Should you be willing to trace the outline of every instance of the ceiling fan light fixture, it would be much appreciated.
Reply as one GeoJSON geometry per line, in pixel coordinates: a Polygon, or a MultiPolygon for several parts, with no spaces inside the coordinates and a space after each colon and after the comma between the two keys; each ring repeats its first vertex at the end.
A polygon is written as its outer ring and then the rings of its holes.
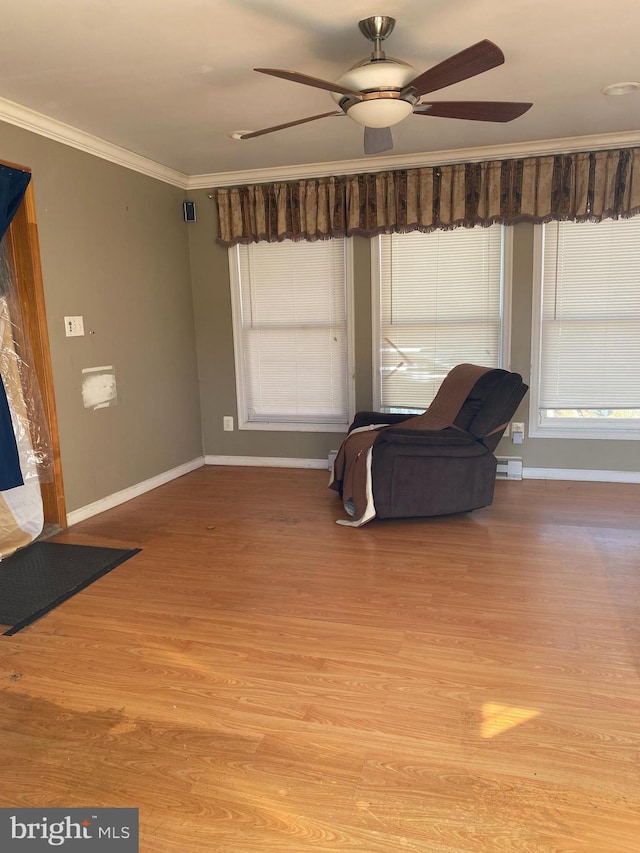
{"type": "Polygon", "coordinates": [[[404,62],[391,58],[377,60],[368,58],[358,63],[338,79],[337,83],[362,93],[362,100],[358,101],[335,94],[331,94],[334,99],[352,120],[365,127],[376,128],[390,127],[401,122],[411,114],[417,98],[409,94],[400,97],[401,93],[415,76],[415,69],[404,62]]]}
{"type": "Polygon", "coordinates": [[[374,98],[354,103],[346,109],[348,117],[364,127],[377,128],[391,127],[399,123],[409,116],[413,110],[413,104],[400,98],[374,98]]]}

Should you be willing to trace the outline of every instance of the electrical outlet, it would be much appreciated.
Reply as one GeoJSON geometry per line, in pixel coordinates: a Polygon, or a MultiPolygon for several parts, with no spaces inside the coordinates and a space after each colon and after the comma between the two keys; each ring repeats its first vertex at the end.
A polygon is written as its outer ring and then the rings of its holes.
{"type": "Polygon", "coordinates": [[[524,430],[525,426],[524,423],[516,422],[512,422],[511,426],[511,430],[512,442],[515,444],[522,444],[524,437],[524,430]]]}
{"type": "Polygon", "coordinates": [[[223,427],[224,431],[234,431],[234,420],[232,416],[223,416],[223,427]]]}

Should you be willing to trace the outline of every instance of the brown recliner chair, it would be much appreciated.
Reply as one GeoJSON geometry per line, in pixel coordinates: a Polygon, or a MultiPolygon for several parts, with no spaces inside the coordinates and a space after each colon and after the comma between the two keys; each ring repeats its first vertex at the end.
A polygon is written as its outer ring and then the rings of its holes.
{"type": "Polygon", "coordinates": [[[402,422],[411,416],[373,412],[358,412],[349,431],[366,425],[383,423],[391,425],[378,434],[372,448],[372,488],[376,512],[379,518],[434,516],[468,511],[490,505],[493,500],[497,461],[493,452],[528,388],[519,374],[494,368],[482,376],[472,388],[454,421],[454,426],[439,430],[402,430],[402,422]]]}

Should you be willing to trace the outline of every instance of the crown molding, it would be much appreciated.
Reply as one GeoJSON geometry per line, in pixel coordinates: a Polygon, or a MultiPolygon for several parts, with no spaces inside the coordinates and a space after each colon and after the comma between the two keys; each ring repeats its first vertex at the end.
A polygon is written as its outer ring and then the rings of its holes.
{"type": "Polygon", "coordinates": [[[539,140],[495,146],[488,146],[391,156],[320,163],[198,175],[187,177],[187,189],[205,189],[237,185],[333,176],[396,169],[417,168],[465,162],[475,162],[490,159],[507,159],[555,154],[629,147],[640,145],[640,131],[539,140]]]}
{"type": "Polygon", "coordinates": [[[0,98],[0,120],[77,149],[97,157],[184,189],[187,187],[187,175],[170,168],[97,137],[11,101],[0,98]]]}
{"type": "Polygon", "coordinates": [[[0,120],[180,188],[188,190],[331,176],[396,169],[416,168],[493,159],[506,159],[593,150],[640,145],[640,132],[634,131],[530,141],[496,146],[488,146],[349,160],[194,175],[189,176],[95,136],[11,101],[0,98],[0,120]]]}

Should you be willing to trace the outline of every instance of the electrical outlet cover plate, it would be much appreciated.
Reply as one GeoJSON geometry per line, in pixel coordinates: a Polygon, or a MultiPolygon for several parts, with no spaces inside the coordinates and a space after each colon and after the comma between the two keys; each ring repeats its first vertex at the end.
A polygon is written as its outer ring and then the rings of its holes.
{"type": "Polygon", "coordinates": [[[65,330],[66,337],[75,336],[84,336],[85,332],[84,331],[83,316],[64,316],[65,330]]]}
{"type": "Polygon", "coordinates": [[[524,437],[524,423],[520,422],[512,422],[511,427],[511,432],[512,442],[515,444],[522,444],[524,437]]]}

